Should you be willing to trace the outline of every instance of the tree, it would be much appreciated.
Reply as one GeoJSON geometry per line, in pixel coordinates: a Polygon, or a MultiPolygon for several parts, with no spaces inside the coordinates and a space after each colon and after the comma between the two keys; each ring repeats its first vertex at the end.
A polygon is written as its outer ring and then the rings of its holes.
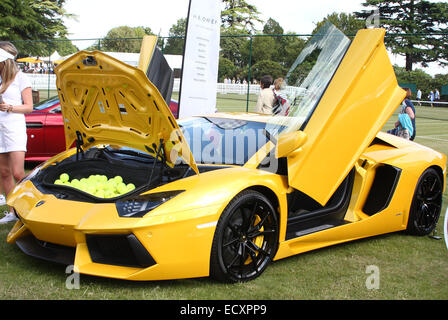
{"type": "Polygon", "coordinates": [[[65,37],[67,34],[67,29],[63,23],[63,17],[73,17],[73,15],[67,14],[63,8],[65,0],[0,0],[0,40],[7,40],[14,43],[22,56],[29,55],[47,55],[51,48],[52,44],[48,41],[56,37],[65,37]],[[25,40],[34,40],[32,41],[23,41],[25,40]]]}
{"type": "Polygon", "coordinates": [[[229,78],[233,78],[236,74],[237,70],[235,66],[232,61],[226,58],[222,57],[219,58],[218,76],[218,80],[223,83],[223,79],[227,77],[229,78]]]}
{"type": "Polygon", "coordinates": [[[178,19],[176,24],[173,24],[169,31],[169,37],[166,45],[164,49],[164,54],[173,54],[180,55],[183,53],[184,45],[184,39],[186,28],[186,17],[178,19]]]}
{"type": "MultiPolygon", "coordinates": [[[[262,76],[266,75],[270,75],[275,79],[281,77],[285,77],[287,71],[283,66],[276,62],[269,60],[262,60],[253,65],[251,70],[252,74],[251,78],[260,80],[262,76]]],[[[245,73],[244,76],[246,77],[245,73]]]]}
{"type": "Polygon", "coordinates": [[[106,38],[102,40],[102,50],[116,52],[125,52],[136,53],[140,52],[141,46],[141,39],[144,35],[148,35],[152,34],[151,29],[146,27],[137,27],[121,26],[113,28],[107,33],[106,38]]]}
{"type": "Polygon", "coordinates": [[[256,63],[263,60],[274,60],[278,54],[278,45],[273,37],[265,36],[262,35],[260,36],[253,37],[252,44],[252,64],[256,63]]]}
{"type": "Polygon", "coordinates": [[[321,21],[317,23],[315,28],[312,33],[315,34],[319,29],[321,27],[327,22],[329,22],[336,26],[340,30],[347,35],[354,36],[358,30],[366,27],[366,24],[364,20],[357,18],[357,16],[353,14],[342,13],[338,13],[334,12],[334,13],[328,15],[321,21]]]}
{"type": "MultiPolygon", "coordinates": [[[[395,36],[389,35],[385,41],[387,46],[394,53],[406,57],[406,71],[412,71],[414,64],[421,63],[425,68],[429,62],[436,62],[446,66],[448,55],[445,49],[447,44],[448,36],[434,35],[436,33],[447,33],[448,13],[448,3],[439,2],[437,3],[419,0],[367,0],[362,6],[375,8],[379,10],[380,18],[380,26],[385,28],[388,33],[403,34],[407,34],[402,36],[395,36]]],[[[372,11],[364,10],[365,11],[355,13],[357,17],[365,19],[372,15],[372,11]]]]}
{"type": "Polygon", "coordinates": [[[236,67],[243,67],[247,62],[247,55],[242,49],[247,47],[247,43],[249,42],[249,37],[244,37],[244,33],[249,36],[248,32],[241,31],[235,28],[221,28],[220,47],[221,48],[220,53],[221,56],[228,59],[233,62],[236,67]]]}
{"type": "Polygon", "coordinates": [[[287,34],[287,36],[283,37],[283,50],[284,50],[280,56],[280,60],[282,65],[288,68],[291,67],[306,44],[306,39],[296,36],[290,35],[292,34],[287,34]]]}
{"type": "Polygon", "coordinates": [[[448,75],[437,75],[433,77],[425,72],[421,69],[417,69],[412,71],[408,71],[402,67],[394,66],[394,70],[398,81],[400,83],[415,84],[423,93],[423,98],[426,98],[426,95],[432,90],[437,88],[440,90],[442,86],[448,84],[448,75]]]}
{"type": "Polygon", "coordinates": [[[221,15],[222,27],[227,28],[234,28],[240,31],[247,31],[251,32],[255,31],[255,24],[263,21],[259,18],[259,14],[260,14],[255,6],[248,3],[244,0],[223,0],[224,9],[221,11],[221,15]]]}
{"type": "MultiPolygon", "coordinates": [[[[305,45],[306,41],[305,40],[290,33],[284,34],[284,30],[281,26],[275,19],[269,18],[263,27],[263,34],[267,36],[268,35],[272,35],[273,42],[269,44],[273,49],[274,53],[271,55],[271,59],[279,63],[283,66],[289,68],[293,63],[305,45]]],[[[266,52],[270,53],[269,48],[266,52]]]]}
{"type": "Polygon", "coordinates": [[[50,50],[48,55],[49,55],[55,51],[56,51],[62,56],[66,56],[75,53],[80,50],[74,45],[73,45],[71,41],[65,37],[54,39],[54,41],[51,41],[52,48],[51,49],[53,50],[50,50]]]}
{"type": "Polygon", "coordinates": [[[284,31],[284,30],[279,23],[275,20],[271,18],[269,18],[267,22],[264,24],[263,29],[263,34],[279,35],[283,35],[284,31]]]}

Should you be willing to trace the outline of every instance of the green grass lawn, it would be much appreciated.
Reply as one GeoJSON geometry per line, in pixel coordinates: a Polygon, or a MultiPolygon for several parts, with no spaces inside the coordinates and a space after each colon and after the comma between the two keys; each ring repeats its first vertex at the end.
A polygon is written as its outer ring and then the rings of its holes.
{"type": "MultiPolygon", "coordinates": [[[[0,299],[147,299],[151,300],[164,299],[180,300],[187,299],[355,299],[448,299],[448,251],[444,240],[434,240],[428,237],[414,237],[400,233],[396,233],[370,238],[313,251],[272,263],[262,276],[251,282],[233,285],[217,283],[207,278],[166,281],[140,282],[131,282],[80,275],[80,289],[66,289],[67,276],[65,267],[33,258],[24,254],[14,245],[9,245],[4,241],[12,224],[0,225],[0,299]],[[366,282],[368,275],[365,270],[371,265],[377,266],[380,273],[380,289],[367,289],[366,282]]],[[[417,142],[448,154],[448,109],[417,107],[417,142]]],[[[237,100],[218,96],[218,110],[246,111],[246,98],[237,100]]],[[[445,190],[442,214],[436,232],[443,237],[443,223],[448,201],[448,196],[445,190]]],[[[384,130],[391,128],[396,119],[396,114],[387,123],[384,130]]],[[[251,106],[256,104],[251,97],[251,106]]]]}

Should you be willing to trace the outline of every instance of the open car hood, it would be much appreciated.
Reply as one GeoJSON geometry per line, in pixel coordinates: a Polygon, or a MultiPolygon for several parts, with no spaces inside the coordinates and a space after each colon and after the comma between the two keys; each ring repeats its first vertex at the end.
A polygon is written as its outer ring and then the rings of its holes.
{"type": "Polygon", "coordinates": [[[59,65],[55,71],[57,78],[57,86],[64,122],[66,145],[68,149],[75,141],[83,150],[98,145],[115,145],[132,148],[142,151],[165,161],[169,166],[173,166],[181,158],[197,173],[197,167],[188,145],[179,127],[166,102],[155,85],[148,78],[142,70],[132,67],[101,52],[80,51],[59,65]]]}

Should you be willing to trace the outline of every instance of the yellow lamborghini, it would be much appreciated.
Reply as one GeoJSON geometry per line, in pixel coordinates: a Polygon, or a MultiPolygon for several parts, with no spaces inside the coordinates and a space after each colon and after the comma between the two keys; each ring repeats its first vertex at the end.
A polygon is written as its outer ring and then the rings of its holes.
{"type": "Polygon", "coordinates": [[[371,236],[404,230],[415,235],[426,235],[434,229],[439,218],[446,173],[446,156],[423,146],[380,131],[405,97],[405,93],[398,85],[383,42],[385,31],[381,29],[360,30],[352,42],[332,25],[327,25],[311,39],[287,74],[288,85],[283,92],[288,109],[276,116],[247,113],[218,113],[188,118],[176,121],[167,105],[172,91],[172,73],[152,40],[144,39],[138,68],[131,67],[100,52],[80,51],[57,67],[57,85],[64,121],[67,150],[34,169],[7,197],[19,220],[8,234],[7,241],[31,256],[74,266],[75,271],[84,274],[132,280],[159,280],[210,276],[220,281],[231,282],[247,281],[258,277],[268,266],[270,262],[311,250],[371,236]]]}

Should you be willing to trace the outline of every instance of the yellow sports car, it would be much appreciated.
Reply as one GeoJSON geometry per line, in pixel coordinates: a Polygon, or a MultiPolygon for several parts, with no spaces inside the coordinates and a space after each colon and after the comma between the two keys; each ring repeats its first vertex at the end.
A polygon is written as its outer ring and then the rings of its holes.
{"type": "Polygon", "coordinates": [[[250,113],[220,113],[175,120],[168,107],[172,88],[172,75],[151,37],[144,39],[138,68],[133,68],[100,52],[80,51],[57,67],[57,85],[64,121],[67,150],[34,169],[7,197],[19,219],[6,239],[31,256],[75,266],[74,271],[84,274],[132,280],[156,280],[212,276],[219,281],[232,282],[253,280],[262,273],[270,262],[318,248],[381,234],[403,230],[416,235],[426,235],[434,229],[439,218],[446,173],[446,156],[423,146],[380,131],[405,97],[405,93],[398,85],[383,41],[385,33],[382,29],[360,30],[352,42],[332,25],[327,25],[310,40],[287,74],[288,83],[282,93],[287,102],[279,115],[272,116],[250,113]],[[68,149],[75,142],[76,148],[68,149]]]}

